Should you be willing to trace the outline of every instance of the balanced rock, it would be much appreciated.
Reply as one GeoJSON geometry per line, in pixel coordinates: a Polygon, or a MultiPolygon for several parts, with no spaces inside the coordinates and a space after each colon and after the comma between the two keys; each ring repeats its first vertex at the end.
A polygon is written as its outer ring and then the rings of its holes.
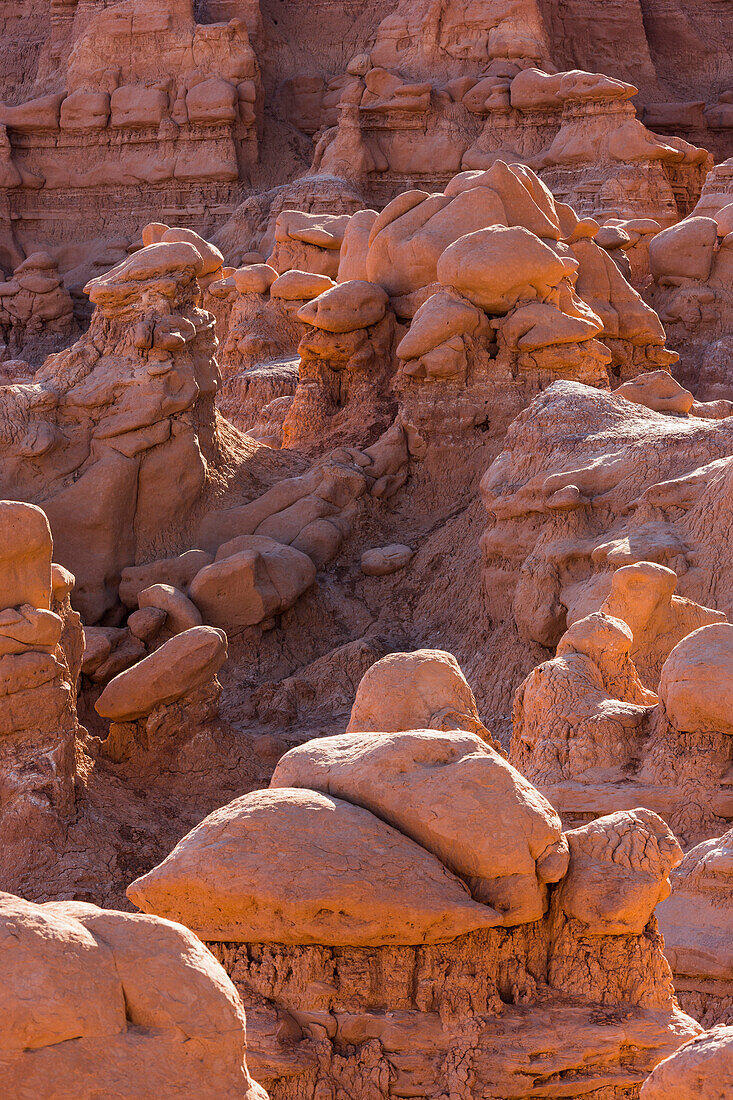
{"type": "Polygon", "coordinates": [[[391,653],[378,661],[362,676],[352,709],[347,732],[372,731],[388,733],[416,729],[466,729],[488,735],[481,724],[473,694],[453,654],[442,651],[425,649],[409,653],[391,653]]]}
{"type": "Polygon", "coordinates": [[[287,753],[277,764],[270,787],[308,787],[364,807],[436,855],[448,868],[466,881],[474,897],[502,912],[506,926],[539,919],[547,907],[545,883],[563,878],[568,862],[567,843],[562,839],[560,820],[550,805],[516,770],[473,733],[417,730],[390,734],[351,733],[313,740],[287,753]]]}
{"type": "Polygon", "coordinates": [[[324,331],[334,333],[345,333],[367,328],[381,321],[385,314],[388,302],[387,294],[380,286],[361,280],[354,280],[346,282],[342,282],[328,289],[302,307],[298,313],[298,319],[324,331]]]}

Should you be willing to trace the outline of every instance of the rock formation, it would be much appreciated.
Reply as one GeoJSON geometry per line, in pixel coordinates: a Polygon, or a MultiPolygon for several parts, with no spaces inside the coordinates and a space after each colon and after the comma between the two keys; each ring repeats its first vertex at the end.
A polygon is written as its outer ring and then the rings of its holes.
{"type": "Polygon", "coordinates": [[[13,501],[0,501],[0,843],[2,847],[2,887],[23,889],[61,853],[74,809],[75,737],[77,730],[76,698],[83,637],[78,615],[70,609],[69,596],[75,580],[67,571],[52,563],[52,541],[48,521],[41,508],[13,501]]]}
{"type": "Polygon", "coordinates": [[[665,941],[665,953],[673,970],[678,998],[687,1011],[707,1027],[733,1022],[733,969],[729,952],[731,917],[733,913],[733,885],[731,879],[733,868],[733,836],[730,831],[722,836],[704,841],[690,850],[672,874],[673,893],[659,908],[658,914],[665,941]]]}
{"type": "Polygon", "coordinates": [[[246,1043],[245,1018],[238,994],[221,967],[191,932],[177,924],[155,918],[101,909],[81,902],[59,901],[37,906],[4,892],[0,896],[0,948],[4,978],[2,998],[4,1022],[0,1037],[0,1075],[7,1094],[20,1097],[43,1096],[55,1100],[72,1096],[84,1100],[100,1095],[176,1097],[194,1089],[203,1100],[225,1096],[241,1100],[266,1100],[266,1093],[250,1078],[245,1058],[246,1043]]]}
{"type": "Polygon", "coordinates": [[[724,0],[356,0],[305,7],[288,0],[21,0],[0,10],[0,886],[9,920],[6,1042],[0,1037],[0,1092],[25,1097],[260,1095],[244,1064],[243,1016],[229,983],[196,944],[207,943],[240,989],[250,1018],[252,1075],[278,1100],[514,1100],[712,1094],[727,1072],[727,1034],[699,1031],[732,1023],[728,929],[733,767],[733,596],[728,505],[733,457],[733,23],[724,0]],[[19,927],[64,953],[64,968],[17,961],[19,927]],[[46,1007],[70,1032],[43,1031],[46,1007]],[[157,917],[124,916],[133,903],[157,917]]]}
{"type": "Polygon", "coordinates": [[[721,1026],[708,1031],[685,1044],[672,1056],[659,1065],[642,1088],[640,1100],[693,1100],[696,1096],[704,1100],[722,1097],[733,1087],[733,1074],[731,1070],[731,1058],[733,1042],[733,1030],[729,1027],[721,1026]]]}
{"type": "Polygon", "coordinates": [[[699,1028],[676,1008],[653,914],[655,903],[669,891],[667,876],[682,854],[664,822],[647,810],[617,813],[563,836],[557,816],[540,794],[478,736],[460,731],[413,730],[399,733],[353,733],[310,742],[280,760],[269,790],[246,795],[208,817],[158,866],[130,886],[127,894],[142,910],[179,918],[206,940],[236,982],[248,1009],[253,1067],[273,1096],[285,1098],[351,1088],[380,1097],[455,1091],[460,1095],[522,1096],[542,1088],[545,1094],[591,1096],[601,1088],[616,1096],[640,1083],[654,1062],[699,1028]],[[621,1073],[613,1066],[620,1043],[628,1050],[621,1073]],[[560,1029],[573,1034],[573,1052],[555,1037],[560,1029]],[[623,1011],[624,1026],[603,1032],[623,1011]]]}

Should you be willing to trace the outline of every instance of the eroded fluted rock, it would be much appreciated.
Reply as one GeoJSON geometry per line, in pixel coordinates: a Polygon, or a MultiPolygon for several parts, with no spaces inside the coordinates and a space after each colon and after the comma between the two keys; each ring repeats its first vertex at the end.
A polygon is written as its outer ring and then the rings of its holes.
{"type": "Polygon", "coordinates": [[[565,834],[570,850],[570,866],[559,892],[559,903],[566,914],[587,926],[589,935],[615,935],[640,934],[646,926],[654,909],[670,892],[669,873],[682,859],[682,851],[670,830],[656,814],[648,810],[638,809],[633,811],[620,811],[565,834]]]}

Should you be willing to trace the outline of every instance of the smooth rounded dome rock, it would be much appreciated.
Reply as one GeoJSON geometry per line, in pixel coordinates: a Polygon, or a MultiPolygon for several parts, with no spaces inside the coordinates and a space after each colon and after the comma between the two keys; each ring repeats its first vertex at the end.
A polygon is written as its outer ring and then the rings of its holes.
{"type": "Polygon", "coordinates": [[[356,733],[315,739],[290,751],[278,762],[270,786],[311,788],[366,808],[436,855],[448,868],[467,882],[474,897],[501,911],[507,926],[540,919],[546,909],[547,895],[542,883],[560,879],[567,868],[568,850],[562,836],[560,819],[548,802],[512,766],[474,734],[458,731],[442,733],[428,729],[379,735],[356,733]]]}
{"type": "Polygon", "coordinates": [[[733,1094],[733,1026],[719,1025],[688,1041],[669,1057],[658,1064],[641,1088],[641,1100],[725,1100],[733,1094]]]}
{"type": "Polygon", "coordinates": [[[384,317],[388,302],[387,294],[381,287],[363,280],[353,280],[340,283],[328,289],[301,308],[298,313],[298,319],[326,332],[337,333],[345,333],[366,328],[377,323],[384,317]]]}
{"type": "Polygon", "coordinates": [[[232,276],[237,291],[241,294],[266,294],[278,276],[278,272],[267,264],[262,263],[245,266],[237,269],[232,276]]]}
{"type": "Polygon", "coordinates": [[[459,716],[463,717],[472,731],[475,724],[481,725],[473,694],[454,656],[444,651],[424,649],[408,653],[392,653],[377,661],[362,677],[352,709],[347,732],[365,731],[390,732],[420,729],[463,728],[459,716]]]}
{"type": "Polygon", "coordinates": [[[501,914],[472,900],[464,885],[430,853],[361,807],[311,790],[277,789],[247,794],[211,814],[176,846],[162,863],[127,887],[128,898],[141,909],[181,921],[203,940],[232,942],[368,946],[433,943],[449,940],[474,929],[500,926],[501,914]]]}
{"type": "Polygon", "coordinates": [[[673,649],[662,668],[658,694],[673,727],[679,731],[690,732],[721,732],[733,735],[733,624],[717,623],[702,627],[681,640],[673,649]]]}
{"type": "Polygon", "coordinates": [[[291,269],[280,275],[270,286],[270,293],[273,298],[279,298],[289,301],[300,301],[309,300],[317,297],[325,291],[336,286],[335,282],[327,276],[310,272],[291,269]]]}
{"type": "Polygon", "coordinates": [[[37,905],[9,894],[0,894],[0,962],[4,979],[0,986],[0,1075],[4,1097],[91,1100],[104,1096],[128,1100],[156,1096],[164,1100],[195,1095],[198,1100],[266,1100],[266,1094],[249,1076],[246,1061],[246,1019],[238,993],[224,970],[189,929],[154,917],[118,912],[71,900],[37,905]]]}
{"type": "Polygon", "coordinates": [[[453,286],[471,302],[492,314],[506,314],[521,298],[543,298],[566,277],[577,271],[577,261],[569,257],[563,259],[533,233],[520,226],[507,227],[495,225],[461,237],[443,251],[437,266],[438,279],[444,286],[453,286]]]}

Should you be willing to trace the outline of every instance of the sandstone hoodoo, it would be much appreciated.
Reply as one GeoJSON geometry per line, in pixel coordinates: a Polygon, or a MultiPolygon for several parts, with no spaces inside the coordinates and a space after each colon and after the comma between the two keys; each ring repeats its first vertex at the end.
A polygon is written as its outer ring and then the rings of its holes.
{"type": "Polygon", "coordinates": [[[290,0],[29,0],[0,6],[0,886],[0,1094],[27,1100],[265,1100],[705,1100],[729,1095],[733,1014],[733,561],[733,15],[722,0],[383,0],[301,6],[290,0]]]}

